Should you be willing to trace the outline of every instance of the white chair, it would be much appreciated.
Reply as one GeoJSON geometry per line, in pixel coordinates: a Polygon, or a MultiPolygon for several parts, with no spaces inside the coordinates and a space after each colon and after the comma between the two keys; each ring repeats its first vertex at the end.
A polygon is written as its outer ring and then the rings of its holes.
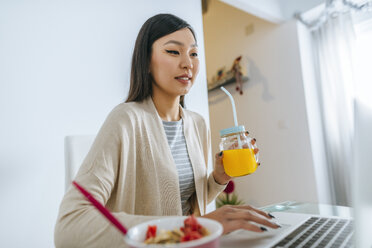
{"type": "Polygon", "coordinates": [[[95,135],[75,135],[73,136],[66,136],[64,141],[65,161],[65,188],[66,192],[69,187],[70,187],[71,183],[90,149],[95,138],[95,135]]]}

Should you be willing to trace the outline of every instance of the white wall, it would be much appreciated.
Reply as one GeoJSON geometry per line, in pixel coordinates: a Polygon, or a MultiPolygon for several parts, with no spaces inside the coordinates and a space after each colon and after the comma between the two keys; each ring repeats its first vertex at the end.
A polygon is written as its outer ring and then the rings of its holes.
{"type": "MultiPolygon", "coordinates": [[[[236,57],[242,54],[250,63],[250,81],[244,84],[244,93],[241,97],[235,89],[235,85],[230,85],[226,87],[234,96],[237,109],[239,123],[245,125],[247,130],[256,138],[260,151],[261,167],[252,175],[236,179],[237,193],[245,202],[259,206],[287,200],[293,200],[311,202],[318,202],[316,184],[309,135],[299,49],[296,22],[290,21],[280,25],[276,25],[262,20],[218,1],[212,1],[208,11],[204,18],[204,24],[207,70],[208,79],[220,68],[225,65],[228,69],[236,57]],[[245,36],[245,26],[254,24],[254,31],[252,35],[245,36]]],[[[230,102],[221,90],[213,90],[209,95],[210,116],[213,150],[213,154],[218,152],[218,145],[220,141],[219,130],[232,126],[233,120],[230,102]]]]}
{"type": "Polygon", "coordinates": [[[281,4],[281,9],[282,15],[284,19],[288,20],[292,18],[295,12],[305,12],[322,4],[325,3],[325,0],[300,0],[302,1],[294,0],[278,0],[281,4]]]}
{"type": "Polygon", "coordinates": [[[263,19],[270,22],[276,23],[280,23],[287,20],[291,20],[296,12],[304,12],[310,9],[315,7],[320,4],[325,2],[325,0],[269,0],[262,0],[258,1],[254,0],[219,0],[244,11],[255,16],[263,19]]]}
{"type": "Polygon", "coordinates": [[[200,0],[177,1],[165,0],[155,2],[143,0],[132,1],[112,0],[108,1],[90,0],[47,0],[31,1],[0,1],[0,187],[1,198],[0,215],[0,247],[53,247],[53,234],[58,208],[64,192],[64,163],[63,142],[64,136],[74,134],[95,134],[111,109],[125,99],[129,85],[129,74],[131,55],[136,36],[142,23],[154,14],[168,12],[175,14],[188,21],[196,30],[200,51],[201,67],[199,77],[186,102],[189,108],[202,114],[208,119],[208,109],[201,9],[200,0]]]}
{"type": "Polygon", "coordinates": [[[242,10],[253,15],[271,22],[278,23],[284,20],[283,17],[282,13],[281,6],[282,3],[277,0],[262,0],[258,1],[254,0],[220,0],[220,1],[242,10]]]}

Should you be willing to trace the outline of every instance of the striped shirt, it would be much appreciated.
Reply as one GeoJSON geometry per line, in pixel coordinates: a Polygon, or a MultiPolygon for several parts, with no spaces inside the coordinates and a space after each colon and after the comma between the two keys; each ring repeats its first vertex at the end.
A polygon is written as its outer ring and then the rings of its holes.
{"type": "Polygon", "coordinates": [[[170,149],[177,168],[178,173],[180,190],[182,209],[183,215],[188,215],[190,211],[190,203],[189,199],[195,191],[195,187],[193,169],[189,157],[185,139],[183,131],[183,121],[182,119],[178,121],[163,121],[163,125],[167,138],[170,149]]]}

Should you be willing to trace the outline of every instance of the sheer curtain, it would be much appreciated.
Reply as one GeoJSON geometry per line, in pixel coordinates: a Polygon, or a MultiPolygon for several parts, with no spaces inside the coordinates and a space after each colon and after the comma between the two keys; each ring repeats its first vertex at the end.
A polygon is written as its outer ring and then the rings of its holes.
{"type": "Polygon", "coordinates": [[[314,48],[314,53],[317,82],[317,88],[320,99],[320,109],[321,113],[327,164],[327,168],[329,180],[329,186],[331,194],[331,202],[338,205],[351,206],[352,197],[351,182],[351,177],[353,161],[352,153],[353,149],[354,124],[353,113],[354,86],[353,79],[354,54],[353,52],[355,41],[352,19],[349,11],[339,11],[335,10],[324,22],[312,31],[312,36],[314,48]]]}

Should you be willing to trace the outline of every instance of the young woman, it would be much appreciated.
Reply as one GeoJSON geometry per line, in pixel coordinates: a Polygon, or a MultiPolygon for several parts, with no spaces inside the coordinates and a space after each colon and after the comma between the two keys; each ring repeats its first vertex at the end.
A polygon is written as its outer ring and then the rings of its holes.
{"type": "MultiPolygon", "coordinates": [[[[206,205],[220,193],[231,178],[225,174],[222,162],[222,154],[216,154],[213,173],[207,175],[208,154],[210,145],[209,131],[204,119],[198,114],[184,109],[184,97],[192,87],[199,69],[198,49],[194,31],[186,22],[175,16],[167,14],[159,14],[147,20],[141,29],[137,38],[133,55],[129,96],[126,102],[115,107],[105,121],[96,138],[75,179],[97,199],[113,212],[116,217],[128,228],[139,223],[164,216],[194,214],[219,221],[223,225],[225,233],[241,228],[258,232],[264,231],[262,224],[276,229],[277,226],[271,222],[268,214],[248,206],[226,206],[206,215],[206,205]]],[[[55,231],[55,247],[124,247],[123,236],[72,186],[65,195],[61,204],[55,231]]]]}

